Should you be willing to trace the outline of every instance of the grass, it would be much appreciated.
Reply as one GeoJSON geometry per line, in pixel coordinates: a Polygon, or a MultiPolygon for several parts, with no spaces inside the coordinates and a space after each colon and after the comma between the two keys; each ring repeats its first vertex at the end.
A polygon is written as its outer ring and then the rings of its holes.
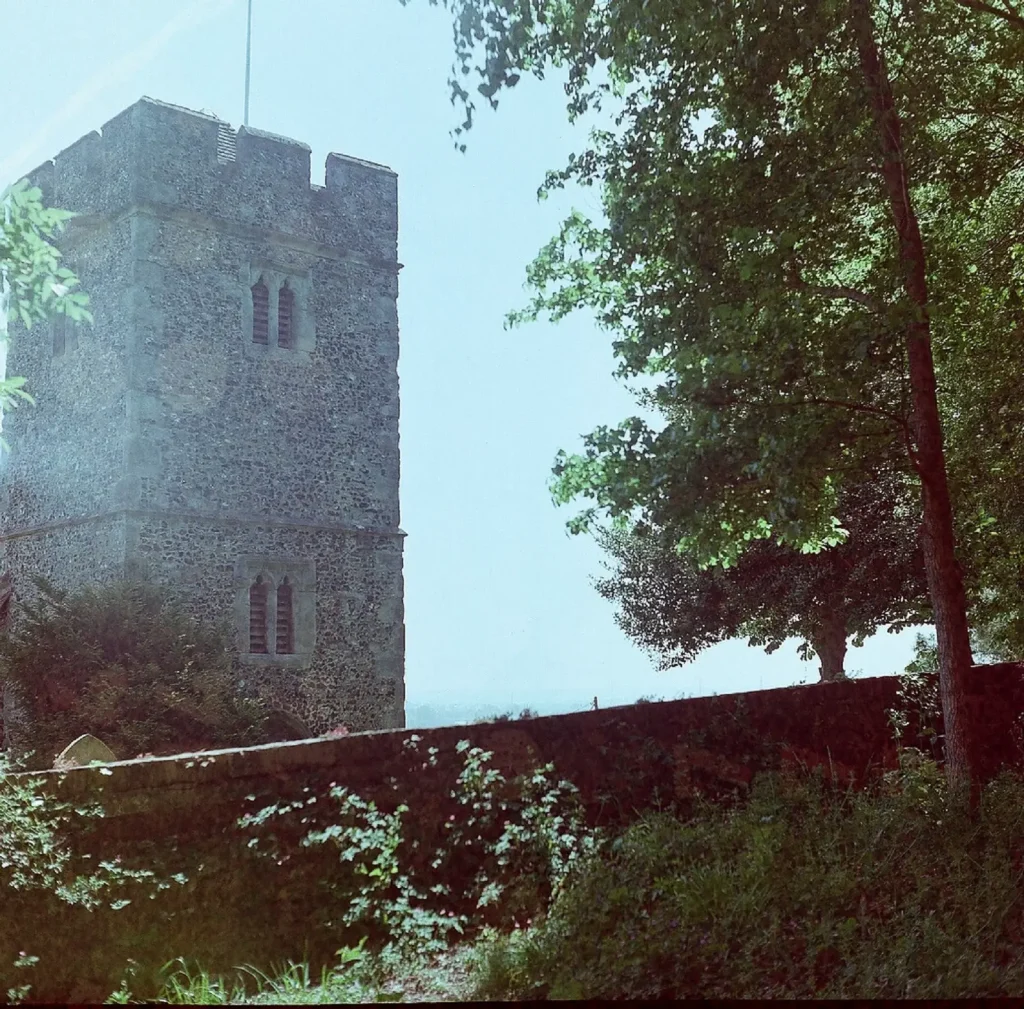
{"type": "MultiPolygon", "coordinates": [[[[344,950],[341,964],[333,970],[324,969],[318,978],[313,979],[307,965],[292,963],[278,967],[270,975],[250,966],[239,967],[235,978],[212,977],[205,971],[179,958],[165,966],[165,986],[155,1001],[166,1004],[199,1005],[264,1005],[341,1004],[372,1002],[449,1001],[471,1001],[477,989],[471,980],[473,953],[469,948],[451,950],[419,961],[398,962],[386,957],[368,958],[363,964],[357,950],[344,950]]],[[[134,1000],[126,980],[107,1000],[108,1004],[131,1004],[134,1000]]]]}
{"type": "Polygon", "coordinates": [[[686,821],[669,812],[647,813],[589,860],[547,910],[540,908],[530,927],[503,932],[487,929],[478,938],[425,961],[406,962],[349,950],[348,962],[314,980],[302,965],[286,964],[271,977],[249,970],[247,985],[226,983],[176,965],[162,998],[180,1004],[224,1004],[566,998],[951,998],[1024,995],[1024,777],[1007,773],[987,786],[978,815],[972,816],[949,799],[941,772],[934,764],[906,750],[902,767],[867,792],[834,787],[817,775],[759,775],[747,800],[728,808],[705,803],[686,821]]]}

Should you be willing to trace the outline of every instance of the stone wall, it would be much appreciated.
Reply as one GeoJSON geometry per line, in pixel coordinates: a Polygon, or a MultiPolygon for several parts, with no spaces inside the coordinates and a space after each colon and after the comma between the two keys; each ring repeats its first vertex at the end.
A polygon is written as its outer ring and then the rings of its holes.
{"type": "Polygon", "coordinates": [[[343,722],[356,730],[404,725],[404,621],[399,489],[397,178],[387,167],[332,153],[327,157],[324,186],[310,183],[310,147],[284,137],[230,125],[208,115],[144,98],[31,173],[47,204],[77,212],[58,244],[90,296],[95,325],[70,326],[63,353],[56,353],[52,327],[12,328],[8,372],[26,375],[38,403],[5,417],[5,434],[12,448],[0,479],[0,552],[21,599],[32,595],[29,575],[43,574],[65,589],[121,575],[143,573],[166,586],[197,616],[232,622],[247,681],[317,732],[343,722]],[[249,655],[248,619],[238,619],[239,571],[274,569],[297,584],[295,650],[289,655],[249,655]],[[270,287],[270,334],[276,334],[279,291],[286,285],[295,299],[291,347],[253,342],[253,285],[262,278],[270,287]]]}
{"type": "MultiPolygon", "coordinates": [[[[321,797],[317,810],[326,815],[325,793],[334,782],[389,810],[407,802],[408,840],[420,842],[411,859],[428,857],[441,836],[441,823],[460,810],[449,795],[461,764],[454,747],[461,738],[495,753],[494,765],[513,776],[552,760],[558,776],[578,786],[591,825],[627,823],[642,810],[675,799],[683,810],[696,792],[720,797],[745,790],[756,770],[787,764],[824,767],[827,773],[862,783],[897,761],[887,711],[897,706],[897,678],[881,677],[714,697],[635,705],[526,720],[424,730],[397,730],[122,763],[44,774],[48,790],[77,801],[99,796],[108,811],[92,844],[97,854],[135,856],[147,850],[167,857],[167,871],[200,857],[207,868],[180,890],[116,913],[71,914],[52,935],[33,937],[44,960],[36,974],[53,985],[38,996],[89,1001],[112,991],[126,955],[153,964],[181,955],[198,955],[209,971],[245,962],[262,965],[292,957],[327,963],[342,940],[338,933],[314,935],[313,922],[331,912],[312,877],[293,866],[276,867],[249,857],[243,836],[234,826],[237,817],[270,802],[321,797]],[[439,749],[437,767],[426,764],[427,746],[439,749]],[[404,745],[413,735],[421,739],[414,755],[404,745]]],[[[1020,765],[1019,715],[1024,711],[1024,664],[975,667],[966,714],[988,726],[982,774],[990,778],[1003,765],[1020,765]]],[[[3,948],[0,964],[9,963],[14,953],[3,948]]],[[[325,852],[324,872],[338,855],[325,852]]]]}

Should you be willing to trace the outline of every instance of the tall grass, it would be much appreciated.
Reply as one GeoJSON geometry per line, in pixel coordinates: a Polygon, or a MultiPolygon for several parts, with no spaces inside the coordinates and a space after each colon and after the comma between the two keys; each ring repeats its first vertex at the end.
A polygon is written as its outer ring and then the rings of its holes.
{"type": "MultiPolygon", "coordinates": [[[[237,967],[234,977],[213,976],[184,958],[178,958],[163,966],[164,982],[156,1001],[168,1004],[196,1005],[279,1004],[343,1004],[370,1001],[398,1001],[398,995],[373,990],[375,986],[367,984],[358,968],[363,956],[361,943],[358,947],[338,950],[339,963],[332,969],[323,968],[318,978],[313,977],[307,964],[290,962],[279,966],[267,973],[251,966],[237,967]]],[[[134,1002],[127,979],[107,1000],[107,1004],[129,1004],[134,1002]]]]}

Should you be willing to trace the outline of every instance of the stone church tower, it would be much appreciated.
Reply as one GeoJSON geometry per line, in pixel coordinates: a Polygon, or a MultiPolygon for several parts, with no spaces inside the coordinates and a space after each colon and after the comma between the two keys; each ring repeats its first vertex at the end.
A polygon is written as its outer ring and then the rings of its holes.
{"type": "Polygon", "coordinates": [[[0,482],[0,561],[22,596],[37,572],[64,589],[139,572],[168,587],[199,617],[230,622],[246,683],[317,733],[343,722],[353,731],[404,726],[403,534],[399,527],[399,425],[396,174],[383,166],[334,153],[327,157],[325,187],[311,184],[309,146],[245,127],[235,131],[216,117],[144,98],[31,173],[47,204],[78,212],[59,241],[64,257],[90,296],[95,325],[73,325],[60,317],[48,327],[12,328],[7,374],[24,375],[38,403],[6,414],[3,432],[10,446],[0,482]]]}

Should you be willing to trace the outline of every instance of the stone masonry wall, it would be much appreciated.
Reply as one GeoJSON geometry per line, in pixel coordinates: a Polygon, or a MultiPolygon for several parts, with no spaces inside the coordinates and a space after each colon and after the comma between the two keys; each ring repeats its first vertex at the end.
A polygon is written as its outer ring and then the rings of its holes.
{"type": "Polygon", "coordinates": [[[136,227],[138,256],[144,263],[145,281],[140,291],[132,407],[137,417],[132,434],[132,504],[143,508],[200,510],[204,513],[278,517],[363,528],[398,528],[398,416],[396,276],[364,263],[293,248],[276,236],[263,241],[183,221],[140,216],[136,227]],[[316,325],[311,350],[255,354],[244,314],[263,263],[295,284],[309,278],[310,304],[301,306],[316,325]]]}
{"type": "Polygon", "coordinates": [[[0,479],[0,545],[20,598],[32,595],[27,574],[49,573],[65,588],[128,572],[149,571],[200,616],[233,622],[250,681],[317,732],[343,721],[356,729],[399,726],[404,722],[404,624],[399,489],[397,178],[383,166],[336,154],[328,155],[324,186],[311,184],[308,145],[144,98],[31,173],[47,204],[77,211],[59,245],[90,296],[95,325],[71,327],[65,352],[55,357],[51,327],[13,328],[8,373],[26,375],[39,404],[7,414],[4,432],[12,448],[0,479]],[[238,619],[239,571],[251,569],[311,581],[298,595],[295,655],[249,657],[246,621],[238,619]],[[252,341],[252,285],[262,277],[271,290],[271,336],[276,335],[279,289],[286,285],[295,298],[293,348],[252,341]],[[114,538],[105,531],[112,522],[123,532],[114,538]]]}
{"type": "Polygon", "coordinates": [[[133,241],[130,222],[124,221],[98,229],[77,231],[67,237],[65,257],[91,295],[95,327],[67,325],[66,351],[54,357],[52,325],[37,324],[28,332],[20,324],[12,324],[7,369],[9,375],[24,375],[36,405],[21,405],[4,416],[4,434],[11,448],[0,465],[0,532],[4,537],[46,524],[107,514],[119,504],[120,482],[124,475],[124,456],[127,364],[126,342],[132,319],[131,302],[133,241]]]}
{"type": "MultiPolygon", "coordinates": [[[[245,835],[234,826],[237,817],[272,802],[303,801],[310,825],[331,823],[328,790],[336,782],[389,812],[402,802],[410,806],[401,857],[407,867],[426,862],[442,837],[441,824],[461,811],[449,794],[461,765],[454,746],[463,738],[494,753],[493,764],[511,778],[552,760],[556,779],[566,778],[578,787],[591,825],[623,825],[653,806],[675,800],[684,814],[695,793],[715,798],[745,792],[757,770],[781,766],[819,766],[842,781],[864,782],[897,762],[887,711],[899,706],[897,677],[881,677],[721,696],[642,704],[520,721],[422,730],[397,730],[113,764],[42,775],[47,789],[68,800],[100,799],[107,812],[89,846],[94,856],[161,857],[168,873],[178,867],[191,877],[185,886],[115,913],[70,913],[33,939],[32,953],[42,958],[33,980],[35,998],[80,1001],[101,999],[115,988],[127,955],[150,967],[178,956],[195,956],[210,973],[244,962],[260,966],[309,958],[314,974],[342,943],[358,939],[312,923],[339,916],[315,881],[337,866],[338,851],[328,850],[304,872],[294,861],[280,866],[250,857],[245,835]],[[438,748],[437,767],[426,764],[427,747],[438,748]],[[405,747],[415,736],[419,741],[415,754],[405,747]]],[[[1022,766],[1020,717],[1024,710],[1024,664],[974,668],[964,716],[988,728],[980,773],[988,780],[1003,766],[1022,766]]],[[[20,935],[21,946],[0,950],[0,965],[30,944],[20,935]]],[[[914,742],[918,723],[912,716],[906,742],[914,742]]]]}
{"type": "Polygon", "coordinates": [[[247,684],[268,698],[272,705],[292,712],[315,733],[344,723],[353,731],[404,726],[404,626],[402,610],[402,541],[390,536],[360,535],[285,524],[258,525],[164,517],[129,519],[130,554],[153,581],[165,585],[190,605],[193,612],[205,620],[232,619],[247,684]],[[232,560],[252,554],[285,559],[310,560],[315,566],[315,651],[286,657],[248,655],[244,650],[248,628],[248,578],[238,579],[232,560]]]}

